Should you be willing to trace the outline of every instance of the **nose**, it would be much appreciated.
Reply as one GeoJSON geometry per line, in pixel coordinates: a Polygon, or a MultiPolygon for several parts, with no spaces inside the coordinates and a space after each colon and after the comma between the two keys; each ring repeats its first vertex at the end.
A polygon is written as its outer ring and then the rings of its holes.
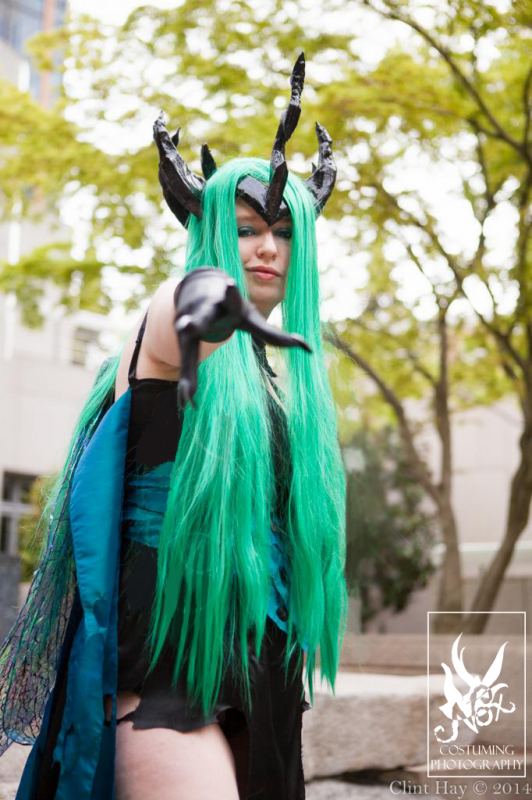
{"type": "Polygon", "coordinates": [[[271,230],[268,230],[263,233],[257,245],[257,256],[263,258],[265,257],[271,259],[275,258],[278,252],[274,236],[271,230]]]}

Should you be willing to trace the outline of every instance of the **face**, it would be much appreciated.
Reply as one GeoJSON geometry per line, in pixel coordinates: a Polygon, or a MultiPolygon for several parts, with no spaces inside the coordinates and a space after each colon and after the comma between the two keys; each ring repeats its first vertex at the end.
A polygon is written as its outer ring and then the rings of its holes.
{"type": "Polygon", "coordinates": [[[287,216],[272,226],[268,226],[261,216],[242,200],[237,197],[236,204],[236,211],[239,251],[245,271],[251,300],[266,319],[275,307],[283,300],[290,261],[292,230],[291,216],[287,216]]]}

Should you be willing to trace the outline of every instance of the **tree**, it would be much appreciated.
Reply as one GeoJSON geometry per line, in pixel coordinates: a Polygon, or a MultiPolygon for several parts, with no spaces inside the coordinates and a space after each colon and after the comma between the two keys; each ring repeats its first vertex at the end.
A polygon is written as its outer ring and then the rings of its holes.
{"type": "MultiPolygon", "coordinates": [[[[517,541],[528,522],[532,495],[532,409],[531,228],[532,150],[529,142],[532,101],[531,42],[522,5],[514,3],[507,14],[499,14],[493,6],[474,2],[449,3],[441,12],[435,9],[432,28],[421,25],[409,11],[410,3],[365,1],[364,5],[412,29],[419,37],[419,47],[410,55],[405,52],[390,52],[366,79],[384,105],[393,98],[401,113],[398,127],[404,148],[415,136],[421,149],[441,159],[445,148],[451,149],[453,158],[463,163],[460,192],[478,226],[476,240],[460,251],[417,191],[390,189],[390,159],[382,159],[377,141],[370,142],[371,155],[359,168],[359,196],[371,195],[372,206],[367,229],[375,228],[374,248],[380,267],[380,284],[375,282],[365,310],[348,328],[347,337],[335,335],[331,339],[354,362],[368,374],[395,413],[408,452],[411,468],[438,508],[446,550],[440,587],[439,610],[461,611],[463,606],[457,532],[451,500],[452,473],[451,398],[457,399],[457,345],[465,346],[470,356],[477,345],[484,378],[489,363],[498,382],[486,380],[496,395],[508,388],[517,396],[522,414],[519,463],[512,480],[506,526],[500,548],[478,588],[471,611],[491,609],[517,541]],[[410,363],[410,374],[425,384],[432,397],[434,422],[441,442],[440,478],[430,475],[419,452],[404,403],[404,394],[388,378],[388,373],[361,354],[370,351],[370,341],[359,332],[374,333],[372,353],[388,338],[387,359],[410,363]],[[426,334],[436,336],[437,344],[428,355],[418,326],[385,280],[399,260],[409,265],[424,277],[433,297],[432,324],[423,326],[426,334]],[[489,234],[490,222],[504,204],[515,209],[515,233],[506,264],[497,261],[489,234]],[[497,43],[498,51],[492,62],[481,65],[479,54],[487,42],[497,43]],[[457,307],[464,299],[476,318],[457,325],[457,307]],[[392,242],[401,247],[401,257],[391,263],[385,248],[392,242]],[[474,286],[482,287],[489,302],[487,311],[480,308],[474,286]],[[386,308],[378,321],[371,323],[375,306],[386,308]],[[401,97],[397,80],[401,76],[406,79],[401,97]],[[514,303],[507,303],[508,293],[514,293],[514,303]]],[[[479,632],[486,617],[473,614],[464,622],[458,616],[444,628],[479,632]]],[[[377,131],[384,120],[376,113],[377,131]]]]}
{"type": "Polygon", "coordinates": [[[422,508],[424,491],[410,473],[396,427],[385,426],[379,430],[360,429],[342,451],[347,473],[347,539],[346,580],[350,594],[360,598],[362,629],[380,610],[390,608],[399,613],[406,608],[412,592],[425,587],[435,568],[431,560],[430,549],[435,541],[434,519],[422,508]]]}
{"type": "Polygon", "coordinates": [[[32,507],[31,512],[20,518],[18,536],[18,547],[21,564],[20,578],[22,582],[30,582],[36,569],[43,544],[38,524],[51,490],[58,476],[54,475],[36,478],[33,482],[29,491],[28,501],[32,507]]]}
{"type": "MultiPolygon", "coordinates": [[[[84,187],[92,204],[89,246],[95,254],[104,243],[116,268],[134,270],[139,247],[150,246],[154,257],[140,273],[143,283],[132,304],[166,276],[174,259],[175,225],[161,205],[150,125],[163,107],[171,126],[183,125],[180,149],[191,166],[199,172],[199,144],[207,138],[217,160],[239,153],[264,156],[270,150],[280,107],[286,102],[287,78],[296,56],[304,49],[309,66],[303,117],[287,151],[292,168],[307,175],[316,149],[313,121],[318,118],[331,132],[340,169],[337,191],[326,208],[329,220],[348,220],[346,239],[353,253],[365,252],[368,282],[350,319],[329,337],[348,362],[366,371],[400,428],[411,470],[436,507],[446,547],[440,594],[440,610],[463,610],[458,540],[451,496],[453,458],[450,421],[454,411],[478,402],[491,402],[510,390],[518,400],[522,415],[520,462],[512,481],[508,517],[500,548],[470,610],[487,610],[492,606],[517,540],[527,524],[532,493],[532,346],[530,249],[532,166],[530,143],[532,75],[529,2],[510,2],[503,13],[492,3],[473,0],[433,0],[419,5],[415,0],[323,0],[318,4],[274,0],[254,6],[243,0],[186,0],[167,11],[147,6],[137,9],[116,32],[82,16],[62,30],[41,36],[33,48],[43,68],[50,66],[54,51],[62,50],[66,72],[64,97],[49,118],[39,117],[37,134],[53,128],[64,153],[53,154],[44,171],[30,126],[33,112],[18,95],[21,114],[12,122],[18,133],[9,140],[12,155],[0,165],[0,180],[10,178],[8,197],[11,208],[22,202],[30,175],[36,170],[44,192],[51,185],[53,199],[84,187]],[[439,165],[459,179],[453,198],[476,228],[466,241],[457,241],[438,208],[415,184],[412,165],[428,170],[439,165]],[[428,395],[442,448],[440,475],[431,475],[422,456],[406,401],[428,395]],[[359,40],[352,34],[379,16],[397,37],[376,60],[358,56],[359,40]],[[503,209],[511,209],[516,220],[504,254],[499,254],[489,228],[503,209]],[[105,149],[92,131],[97,120],[104,120],[121,151],[105,149]],[[128,255],[112,255],[114,242],[128,247],[128,255]],[[404,291],[416,279],[417,290],[404,291]],[[116,103],[126,97],[127,109],[116,103]]],[[[93,258],[92,284],[94,298],[101,267],[93,258]]],[[[478,615],[470,615],[465,628],[474,632],[478,615]]],[[[0,133],[7,120],[0,115],[0,133]]]]}

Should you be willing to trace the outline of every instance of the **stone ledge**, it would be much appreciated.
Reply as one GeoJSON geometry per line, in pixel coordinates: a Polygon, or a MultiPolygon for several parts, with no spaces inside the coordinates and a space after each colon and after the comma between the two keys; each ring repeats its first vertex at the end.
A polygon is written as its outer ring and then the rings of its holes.
{"type": "MultiPolygon", "coordinates": [[[[334,697],[326,686],[317,684],[312,710],[303,714],[303,752],[305,777],[311,779],[367,770],[391,770],[407,765],[427,762],[427,677],[348,673],[339,673],[334,697]]],[[[429,701],[431,710],[437,710],[445,701],[443,687],[444,675],[431,677],[429,683],[429,701]]],[[[462,728],[456,743],[465,745],[473,742],[476,734],[468,728],[462,728]]],[[[430,746],[435,748],[438,743],[434,741],[430,746]]]]}

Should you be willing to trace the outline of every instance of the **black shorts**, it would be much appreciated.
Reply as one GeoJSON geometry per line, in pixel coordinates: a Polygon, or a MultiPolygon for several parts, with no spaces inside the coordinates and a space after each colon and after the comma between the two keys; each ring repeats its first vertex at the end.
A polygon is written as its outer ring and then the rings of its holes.
{"type": "Polygon", "coordinates": [[[259,658],[250,651],[249,662],[252,708],[250,713],[246,712],[242,694],[237,682],[227,669],[213,714],[207,717],[188,701],[185,677],[180,677],[174,689],[171,684],[174,661],[172,650],[165,646],[153,672],[146,677],[149,660],[146,641],[157,572],[157,550],[124,537],[122,546],[118,616],[118,691],[130,691],[140,695],[141,701],[135,710],[120,718],[117,722],[132,721],[134,729],[167,728],[187,732],[212,724],[220,724],[229,742],[239,749],[238,771],[246,773],[239,784],[242,798],[252,797],[267,800],[301,800],[304,796],[301,744],[302,712],[310,707],[304,698],[301,670],[297,671],[295,656],[286,681],[284,667],[286,635],[268,616],[259,658]]]}

